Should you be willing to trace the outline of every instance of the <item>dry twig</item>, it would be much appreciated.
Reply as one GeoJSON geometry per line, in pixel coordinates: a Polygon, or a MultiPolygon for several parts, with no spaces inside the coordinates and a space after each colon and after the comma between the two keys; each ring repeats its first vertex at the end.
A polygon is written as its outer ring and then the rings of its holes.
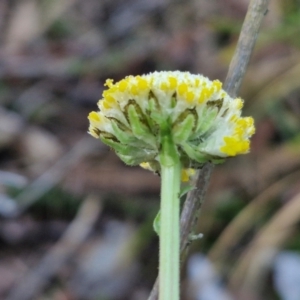
{"type": "MultiPolygon", "coordinates": [[[[232,97],[235,97],[239,90],[258,35],[259,29],[264,16],[267,12],[269,0],[251,0],[242,28],[236,50],[230,64],[228,73],[225,81],[224,88],[232,97]]],[[[195,189],[189,193],[185,202],[181,216],[181,254],[186,253],[189,243],[189,235],[195,226],[206,193],[213,168],[213,164],[207,163],[202,169],[197,172],[195,183],[195,189]]],[[[158,280],[157,278],[148,300],[158,300],[158,280]]]]}

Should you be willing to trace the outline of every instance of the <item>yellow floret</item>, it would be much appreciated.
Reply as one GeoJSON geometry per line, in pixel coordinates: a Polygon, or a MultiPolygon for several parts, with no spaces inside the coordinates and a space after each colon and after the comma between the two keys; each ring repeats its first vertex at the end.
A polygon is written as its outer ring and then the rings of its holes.
{"type": "Polygon", "coordinates": [[[166,91],[170,88],[168,87],[167,83],[163,82],[163,84],[162,82],[160,86],[161,90],[166,91]]]}
{"type": "Polygon", "coordinates": [[[91,122],[100,122],[100,117],[98,113],[94,111],[93,111],[89,113],[88,118],[91,122]]]}
{"type": "Polygon", "coordinates": [[[190,177],[194,175],[195,173],[195,169],[189,168],[187,169],[182,169],[181,174],[181,180],[182,182],[186,182],[190,180],[190,177]]]}
{"type": "Polygon", "coordinates": [[[178,92],[180,96],[185,96],[183,95],[187,92],[188,88],[187,84],[183,83],[181,83],[178,87],[178,92]]]}
{"type": "Polygon", "coordinates": [[[113,87],[114,83],[113,85],[113,80],[111,79],[107,79],[104,85],[105,86],[109,87],[109,88],[113,87]]]}
{"type": "Polygon", "coordinates": [[[203,88],[205,89],[202,89],[200,96],[199,95],[198,103],[201,104],[206,100],[207,100],[208,97],[207,96],[208,92],[207,94],[207,88],[203,88]]]}
{"type": "Polygon", "coordinates": [[[255,131],[254,125],[254,121],[252,117],[243,117],[245,118],[241,118],[234,120],[236,124],[235,133],[242,137],[243,134],[252,135],[253,135],[255,131]]]}
{"type": "Polygon", "coordinates": [[[177,79],[173,77],[169,77],[170,90],[171,89],[175,89],[177,85],[177,79]]]}
{"type": "Polygon", "coordinates": [[[235,113],[234,116],[233,114],[229,120],[230,122],[235,123],[238,118],[238,117],[235,113]]]}
{"type": "Polygon", "coordinates": [[[137,95],[138,93],[138,87],[136,85],[132,85],[130,90],[133,95],[137,95]]]}
{"type": "Polygon", "coordinates": [[[191,103],[194,99],[194,93],[190,91],[188,93],[187,91],[186,98],[187,102],[191,103]]]}
{"type": "Polygon", "coordinates": [[[213,95],[215,91],[213,86],[208,89],[207,90],[207,98],[209,98],[213,95]]]}
{"type": "Polygon", "coordinates": [[[238,154],[245,153],[247,153],[249,149],[250,144],[248,140],[242,140],[235,138],[237,137],[232,137],[226,136],[228,137],[224,137],[224,139],[225,145],[220,148],[220,151],[228,155],[229,156],[234,156],[238,154]]]}
{"type": "Polygon", "coordinates": [[[124,92],[127,88],[128,87],[128,83],[126,79],[125,79],[121,81],[120,81],[118,85],[119,89],[120,92],[124,92]]]}
{"type": "Polygon", "coordinates": [[[249,140],[244,141],[240,142],[240,146],[239,153],[246,153],[248,152],[250,147],[250,143],[249,140]]]}
{"type": "Polygon", "coordinates": [[[114,97],[112,97],[110,93],[104,93],[105,95],[104,99],[101,101],[103,106],[105,109],[109,109],[115,107],[117,103],[114,97]]]}
{"type": "Polygon", "coordinates": [[[138,89],[142,90],[146,90],[148,88],[148,84],[147,81],[139,76],[137,78],[137,85],[138,89]]]}
{"type": "Polygon", "coordinates": [[[237,104],[237,107],[240,111],[243,107],[243,102],[241,98],[236,98],[235,100],[237,104]]]}
{"type": "Polygon", "coordinates": [[[195,87],[199,87],[200,83],[200,80],[197,78],[195,81],[195,87]]]}
{"type": "Polygon", "coordinates": [[[216,92],[220,91],[222,87],[222,83],[218,80],[214,80],[213,83],[214,89],[215,87],[216,92]]]}

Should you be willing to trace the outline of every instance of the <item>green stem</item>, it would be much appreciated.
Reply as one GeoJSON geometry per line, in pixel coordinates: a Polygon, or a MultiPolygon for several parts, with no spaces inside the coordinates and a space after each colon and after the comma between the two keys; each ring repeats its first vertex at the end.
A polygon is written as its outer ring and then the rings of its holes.
{"type": "Polygon", "coordinates": [[[181,172],[181,165],[179,157],[171,136],[168,134],[162,137],[162,149],[160,154],[161,170],[161,206],[160,229],[160,242],[159,265],[159,300],[179,300],[179,290],[180,281],[179,277],[180,263],[180,254],[179,243],[180,239],[179,232],[179,205],[180,182],[181,172]]]}

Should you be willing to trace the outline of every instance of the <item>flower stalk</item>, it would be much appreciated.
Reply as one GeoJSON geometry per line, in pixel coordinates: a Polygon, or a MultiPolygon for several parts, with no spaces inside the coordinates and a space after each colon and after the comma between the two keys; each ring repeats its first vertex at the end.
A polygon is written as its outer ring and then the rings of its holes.
{"type": "Polygon", "coordinates": [[[161,166],[161,211],[160,232],[159,236],[160,240],[159,263],[159,276],[160,280],[159,291],[159,299],[179,300],[179,277],[180,252],[179,245],[179,206],[180,179],[181,177],[181,163],[171,135],[169,134],[162,137],[162,149],[160,154],[161,166]]]}

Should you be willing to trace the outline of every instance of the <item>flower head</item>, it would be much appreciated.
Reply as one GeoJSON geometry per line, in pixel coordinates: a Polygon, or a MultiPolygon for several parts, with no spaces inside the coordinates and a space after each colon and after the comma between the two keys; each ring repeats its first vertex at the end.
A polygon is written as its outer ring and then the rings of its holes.
{"type": "Polygon", "coordinates": [[[132,165],[140,164],[144,167],[155,171],[159,170],[159,155],[162,134],[168,132],[176,145],[182,164],[184,168],[197,167],[208,161],[219,162],[228,157],[248,153],[250,145],[249,138],[255,133],[254,123],[252,117],[241,117],[241,110],[244,102],[239,98],[231,98],[222,88],[222,83],[217,80],[212,81],[201,75],[193,75],[187,72],[173,71],[175,72],[156,72],[140,76],[129,76],[118,82],[114,83],[110,79],[106,81],[107,90],[103,91],[103,97],[98,104],[100,111],[89,113],[90,122],[89,133],[96,138],[100,138],[104,143],[115,149],[119,157],[126,163],[132,165]]]}

